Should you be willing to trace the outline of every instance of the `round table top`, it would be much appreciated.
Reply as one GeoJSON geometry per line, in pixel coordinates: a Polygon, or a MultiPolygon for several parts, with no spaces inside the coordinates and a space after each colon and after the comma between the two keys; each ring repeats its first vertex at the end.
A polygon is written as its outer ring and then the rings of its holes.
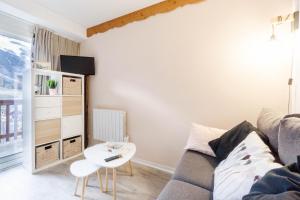
{"type": "Polygon", "coordinates": [[[90,162],[87,160],[80,160],[72,163],[70,167],[70,170],[73,175],[77,177],[85,177],[95,172],[99,169],[98,165],[94,165],[96,164],[90,162]]]}
{"type": "Polygon", "coordinates": [[[134,155],[136,151],[136,147],[135,144],[131,143],[119,142],[108,142],[106,143],[98,144],[94,146],[88,148],[84,151],[84,155],[86,159],[95,164],[103,167],[110,168],[116,168],[121,166],[128,162],[130,160],[131,160],[134,155]],[[123,157],[107,162],[103,159],[105,159],[113,156],[121,154],[122,156],[123,157]],[[112,148],[112,146],[118,147],[116,148],[112,148]]]}

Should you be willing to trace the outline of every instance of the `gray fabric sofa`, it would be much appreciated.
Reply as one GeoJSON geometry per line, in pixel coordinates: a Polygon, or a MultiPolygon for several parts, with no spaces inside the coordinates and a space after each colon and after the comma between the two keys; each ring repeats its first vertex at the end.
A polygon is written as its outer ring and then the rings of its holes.
{"type": "Polygon", "coordinates": [[[186,151],[180,161],[171,180],[170,180],[161,193],[158,198],[158,200],[208,200],[212,199],[213,183],[213,176],[214,170],[218,164],[217,160],[213,157],[198,152],[192,151],[186,151]]]}

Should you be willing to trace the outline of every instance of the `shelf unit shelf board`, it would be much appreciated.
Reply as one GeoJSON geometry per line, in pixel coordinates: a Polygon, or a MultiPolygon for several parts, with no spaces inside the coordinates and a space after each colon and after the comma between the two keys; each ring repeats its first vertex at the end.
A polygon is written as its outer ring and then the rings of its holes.
{"type": "Polygon", "coordinates": [[[48,143],[35,144],[35,147],[39,147],[42,146],[53,143],[58,142],[59,142],[63,139],[58,139],[60,140],[55,140],[47,142],[48,143]]]}

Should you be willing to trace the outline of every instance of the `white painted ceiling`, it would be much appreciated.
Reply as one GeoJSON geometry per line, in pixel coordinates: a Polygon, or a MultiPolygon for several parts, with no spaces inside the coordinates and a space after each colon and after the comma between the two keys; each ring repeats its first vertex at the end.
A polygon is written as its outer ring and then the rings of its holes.
{"type": "Polygon", "coordinates": [[[164,0],[0,0],[0,12],[2,12],[14,16],[30,23],[39,25],[53,31],[58,34],[76,41],[82,41],[87,38],[86,33],[87,28],[107,21],[157,3],[164,0]]]}
{"type": "Polygon", "coordinates": [[[157,3],[163,0],[31,0],[35,3],[43,7],[68,19],[86,28],[90,27],[109,20],[140,9],[157,3]]]}

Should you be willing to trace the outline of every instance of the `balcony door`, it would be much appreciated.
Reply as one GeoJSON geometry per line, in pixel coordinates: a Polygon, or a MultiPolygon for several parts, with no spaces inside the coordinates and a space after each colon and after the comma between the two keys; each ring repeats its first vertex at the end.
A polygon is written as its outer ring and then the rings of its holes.
{"type": "Polygon", "coordinates": [[[22,105],[23,97],[23,71],[30,66],[30,51],[31,43],[18,39],[0,34],[0,110],[1,114],[0,125],[0,171],[4,170],[22,163],[23,139],[23,127],[22,123],[23,117],[23,109],[22,105]]]}

